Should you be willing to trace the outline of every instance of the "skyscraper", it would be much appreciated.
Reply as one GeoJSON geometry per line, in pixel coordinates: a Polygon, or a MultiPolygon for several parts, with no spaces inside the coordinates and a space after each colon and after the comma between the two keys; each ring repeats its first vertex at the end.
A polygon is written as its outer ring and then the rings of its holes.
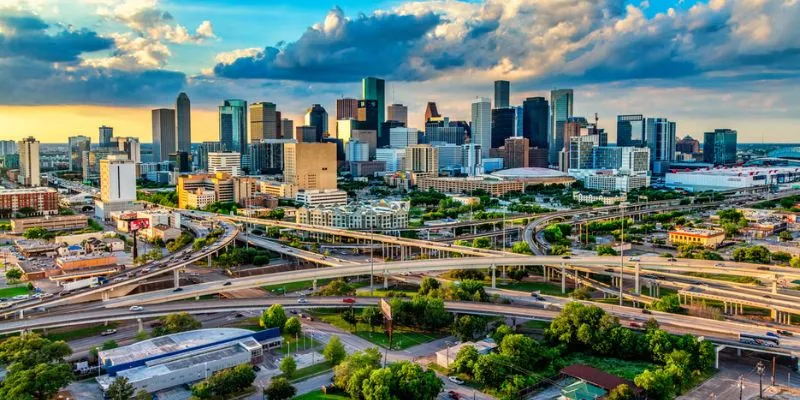
{"type": "Polygon", "coordinates": [[[29,137],[22,140],[18,143],[19,157],[19,168],[18,183],[24,186],[32,187],[41,186],[40,167],[40,142],[33,137],[29,137]]]}
{"type": "Polygon", "coordinates": [[[440,113],[438,111],[437,104],[434,102],[428,102],[426,108],[424,116],[425,119],[424,123],[426,123],[432,118],[437,118],[441,117],[440,113]]]}
{"type": "Polygon", "coordinates": [[[515,109],[506,107],[508,108],[496,108],[491,110],[491,148],[498,148],[504,145],[506,139],[514,136],[515,118],[516,113],[515,109]]]}
{"type": "Polygon", "coordinates": [[[176,100],[176,112],[177,134],[177,151],[189,153],[191,152],[191,108],[190,101],[187,94],[181,91],[176,100]]]}
{"type": "Polygon", "coordinates": [[[89,137],[82,135],[68,137],[68,146],[70,150],[70,171],[77,172],[82,170],[83,161],[83,151],[90,151],[91,141],[89,137]]]}
{"type": "Polygon", "coordinates": [[[674,159],[676,140],[676,123],[670,121],[666,118],[646,118],[645,142],[650,149],[651,164],[651,168],[654,174],[665,174],[670,164],[674,159]]]}
{"type": "Polygon", "coordinates": [[[404,170],[419,173],[437,174],[439,166],[438,163],[438,155],[439,149],[425,144],[417,144],[406,147],[405,165],[404,170]]]}
{"type": "Polygon", "coordinates": [[[705,132],[704,136],[703,151],[704,162],[719,165],[731,165],[736,163],[737,139],[737,131],[729,129],[716,129],[712,132],[705,132]]]}
{"type": "MultiPolygon", "coordinates": [[[[315,132],[316,138],[315,142],[321,142],[325,134],[329,132],[328,127],[328,114],[324,108],[319,104],[314,104],[307,109],[305,116],[305,125],[315,127],[315,132]]],[[[302,142],[306,142],[305,137],[302,142]]]]}
{"type": "Polygon", "coordinates": [[[495,108],[505,108],[509,107],[510,89],[510,82],[503,80],[494,81],[494,98],[495,108]]]}
{"type": "Polygon", "coordinates": [[[109,147],[113,146],[111,141],[113,136],[113,128],[104,125],[99,128],[99,147],[109,147]]]}
{"type": "Polygon", "coordinates": [[[250,105],[250,141],[257,142],[263,139],[274,139],[278,138],[279,132],[277,131],[278,127],[278,123],[276,105],[270,102],[254,103],[250,105]]]}
{"type": "Polygon", "coordinates": [[[388,107],[388,116],[387,120],[390,120],[402,122],[407,125],[407,117],[408,109],[405,105],[399,104],[393,104],[388,107]]]}
{"type": "Polygon", "coordinates": [[[152,162],[168,161],[168,154],[176,152],[176,134],[175,109],[152,109],[152,162]]]}
{"type": "Polygon", "coordinates": [[[543,97],[528,97],[523,102],[523,107],[522,136],[528,139],[531,147],[542,149],[548,149],[548,120],[549,108],[548,101],[543,97]]]}
{"type": "Polygon", "coordinates": [[[558,165],[558,154],[564,147],[564,138],[563,129],[565,120],[573,115],[573,109],[574,95],[572,89],[557,89],[551,91],[550,106],[550,110],[549,139],[549,161],[551,165],[558,165]]]}
{"type": "Polygon", "coordinates": [[[294,138],[294,131],[293,120],[284,117],[281,121],[281,139],[290,139],[294,138]]]}
{"type": "Polygon", "coordinates": [[[125,153],[130,161],[137,163],[141,163],[141,147],[138,138],[132,137],[118,137],[116,141],[118,148],[118,150],[125,153]]]}
{"type": "Polygon", "coordinates": [[[388,120],[382,123],[378,132],[376,145],[378,149],[379,148],[389,147],[391,143],[390,133],[392,128],[406,127],[408,124],[398,121],[388,120]]]}
{"type": "Polygon", "coordinates": [[[208,154],[214,152],[221,152],[226,150],[225,146],[220,142],[209,141],[205,141],[200,144],[198,152],[198,168],[202,170],[208,171],[209,161],[208,154]]]}
{"type": "Polygon", "coordinates": [[[315,126],[303,125],[295,127],[295,133],[294,137],[298,142],[303,143],[312,143],[317,142],[317,129],[315,126]]]}
{"type": "Polygon", "coordinates": [[[133,183],[136,181],[135,174],[136,167],[135,163],[129,160],[123,155],[118,155],[114,154],[107,157],[99,162],[100,166],[100,200],[105,203],[131,202],[136,200],[136,187],[133,183]]]}
{"type": "Polygon", "coordinates": [[[385,80],[373,77],[367,77],[362,80],[362,99],[371,100],[377,100],[378,114],[377,126],[378,126],[385,121],[385,112],[386,108],[385,97],[385,80]]]}
{"type": "Polygon", "coordinates": [[[235,99],[225,100],[219,107],[219,116],[220,126],[219,130],[220,136],[220,142],[224,145],[227,150],[237,152],[242,155],[241,159],[242,167],[248,166],[250,161],[246,158],[248,141],[247,122],[247,101],[235,99]]]}
{"type": "Polygon", "coordinates": [[[344,98],[336,100],[336,110],[337,120],[341,120],[351,118],[357,118],[358,99],[353,98],[344,98]]]}
{"type": "Polygon", "coordinates": [[[356,125],[357,129],[364,130],[373,130],[377,132],[379,126],[382,121],[378,122],[380,111],[378,102],[374,100],[358,100],[357,119],[358,123],[356,125]]]}
{"type": "Polygon", "coordinates": [[[299,189],[337,189],[337,152],[336,143],[286,143],[284,147],[284,182],[295,185],[299,189]]]}
{"type": "Polygon", "coordinates": [[[642,147],[646,146],[645,139],[645,121],[643,115],[639,114],[632,115],[618,115],[617,122],[617,146],[623,147],[626,146],[642,147]]]}
{"type": "Polygon", "coordinates": [[[492,112],[490,99],[486,98],[477,98],[472,101],[471,108],[471,143],[479,144],[481,147],[481,154],[484,158],[489,156],[489,151],[491,147],[492,135],[492,112]]]}

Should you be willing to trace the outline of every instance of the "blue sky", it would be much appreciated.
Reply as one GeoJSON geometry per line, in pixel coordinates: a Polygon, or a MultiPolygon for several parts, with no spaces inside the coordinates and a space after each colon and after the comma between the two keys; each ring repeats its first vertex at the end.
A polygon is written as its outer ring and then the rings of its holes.
{"type": "Polygon", "coordinates": [[[498,78],[512,81],[512,102],[518,104],[527,96],[545,96],[554,87],[573,87],[576,92],[576,115],[601,115],[601,125],[613,132],[615,115],[632,112],[678,120],[678,133],[699,136],[703,131],[722,127],[738,129],[744,141],[766,139],[784,141],[797,137],[800,64],[800,2],[793,0],[515,0],[323,1],[119,0],[0,0],[0,88],[0,106],[107,106],[145,109],[172,101],[179,90],[188,92],[197,110],[213,111],[215,104],[228,97],[277,102],[285,114],[297,118],[310,103],[322,103],[332,114],[337,96],[359,96],[359,77],[374,75],[387,79],[397,101],[409,105],[411,119],[420,118],[426,102],[433,100],[446,115],[468,120],[470,98],[491,95],[491,82],[498,78]]]}

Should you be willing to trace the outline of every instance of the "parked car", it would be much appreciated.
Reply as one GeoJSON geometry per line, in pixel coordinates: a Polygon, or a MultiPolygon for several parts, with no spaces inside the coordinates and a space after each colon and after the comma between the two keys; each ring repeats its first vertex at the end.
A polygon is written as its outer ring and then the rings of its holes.
{"type": "Polygon", "coordinates": [[[643,325],[641,323],[637,322],[631,322],[630,325],[630,327],[635,328],[642,328],[643,325]]]}
{"type": "Polygon", "coordinates": [[[646,309],[642,309],[642,314],[652,314],[652,312],[650,310],[646,309]]]}
{"type": "Polygon", "coordinates": [[[630,257],[629,260],[630,261],[634,262],[639,261],[640,261],[640,258],[638,257],[630,257]]]}
{"type": "Polygon", "coordinates": [[[451,382],[460,385],[464,384],[464,381],[455,376],[449,376],[448,379],[451,382]]]}
{"type": "Polygon", "coordinates": [[[777,333],[768,331],[767,333],[766,331],[766,336],[768,336],[776,338],[780,338],[781,336],[777,333]]]}
{"type": "Polygon", "coordinates": [[[671,262],[675,262],[678,260],[674,258],[668,258],[667,262],[668,261],[671,262]]]}
{"type": "Polygon", "coordinates": [[[452,400],[456,400],[460,399],[460,395],[456,392],[451,390],[451,391],[448,392],[448,398],[452,400]]]}
{"type": "Polygon", "coordinates": [[[176,288],[172,291],[175,292],[182,292],[184,289],[181,287],[177,287],[179,288],[176,288]]]}
{"type": "Polygon", "coordinates": [[[230,286],[232,283],[230,281],[226,281],[223,285],[224,286],[230,286]]]}

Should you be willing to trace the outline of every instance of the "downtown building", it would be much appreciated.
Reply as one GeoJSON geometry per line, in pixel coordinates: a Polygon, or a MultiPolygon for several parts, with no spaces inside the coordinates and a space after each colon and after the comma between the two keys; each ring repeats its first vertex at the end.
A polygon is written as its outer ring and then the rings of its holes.
{"type": "Polygon", "coordinates": [[[704,162],[715,165],[732,165],[736,163],[737,139],[737,131],[728,129],[716,129],[712,132],[707,132],[704,134],[703,153],[704,162]]]}
{"type": "Polygon", "coordinates": [[[218,108],[219,114],[219,129],[220,141],[227,151],[232,151],[243,155],[240,160],[240,167],[245,167],[249,165],[247,144],[249,143],[247,125],[248,120],[247,113],[247,102],[243,100],[231,99],[223,102],[218,108]]]}
{"type": "Polygon", "coordinates": [[[302,207],[298,208],[296,214],[296,222],[301,224],[348,229],[379,229],[383,230],[394,229],[403,229],[408,227],[408,221],[410,206],[409,201],[392,201],[380,200],[378,201],[353,203],[349,205],[332,206],[302,207]]]}
{"type": "Polygon", "coordinates": [[[568,169],[569,175],[583,182],[585,188],[609,192],[627,192],[637,188],[648,187],[650,183],[650,156],[648,148],[632,147],[589,146],[588,143],[594,144],[597,140],[586,136],[573,138],[574,149],[571,153],[571,164],[577,167],[568,169]]]}
{"type": "Polygon", "coordinates": [[[104,159],[100,160],[100,197],[95,202],[95,216],[100,219],[105,220],[110,217],[111,212],[126,210],[134,210],[138,208],[133,205],[137,199],[136,192],[136,164],[132,161],[128,159],[126,155],[120,154],[111,154],[104,159]]]}

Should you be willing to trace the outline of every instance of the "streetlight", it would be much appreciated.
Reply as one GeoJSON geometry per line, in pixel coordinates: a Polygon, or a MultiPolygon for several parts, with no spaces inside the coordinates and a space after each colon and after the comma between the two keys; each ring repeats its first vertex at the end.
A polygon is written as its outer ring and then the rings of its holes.
{"type": "Polygon", "coordinates": [[[624,215],[625,207],[630,203],[626,202],[621,202],[619,206],[621,211],[621,224],[620,247],[620,257],[619,296],[619,305],[623,307],[623,279],[624,257],[624,233],[625,213],[624,215]]]}
{"type": "Polygon", "coordinates": [[[759,376],[759,399],[763,399],[763,375],[765,371],[765,366],[762,361],[759,361],[756,366],[756,371],[759,376]]]}

